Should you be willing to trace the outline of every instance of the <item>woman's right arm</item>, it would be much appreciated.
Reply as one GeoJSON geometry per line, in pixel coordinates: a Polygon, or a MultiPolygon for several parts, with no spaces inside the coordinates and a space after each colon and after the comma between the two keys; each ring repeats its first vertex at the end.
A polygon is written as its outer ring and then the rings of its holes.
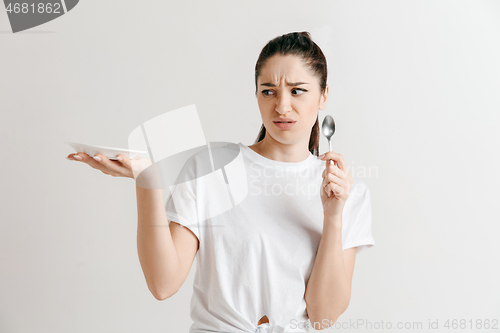
{"type": "Polygon", "coordinates": [[[174,222],[169,223],[164,206],[162,189],[145,189],[136,185],[138,215],[137,244],[140,263],[149,289],[156,299],[161,300],[169,298],[177,292],[184,282],[194,261],[199,245],[198,238],[188,229],[174,222]]]}
{"type": "MultiPolygon", "coordinates": [[[[156,299],[163,300],[172,296],[179,290],[186,278],[194,261],[199,245],[198,239],[192,231],[174,222],[169,224],[164,206],[162,189],[156,189],[143,188],[136,183],[137,207],[138,215],[137,244],[139,260],[149,289],[156,299]]],[[[68,154],[68,159],[77,160],[85,163],[94,168],[114,177],[127,177],[136,180],[138,175],[152,162],[143,159],[139,160],[131,160],[121,154],[122,161],[112,161],[100,154],[95,155],[102,159],[98,161],[84,153],[68,154]]]]}

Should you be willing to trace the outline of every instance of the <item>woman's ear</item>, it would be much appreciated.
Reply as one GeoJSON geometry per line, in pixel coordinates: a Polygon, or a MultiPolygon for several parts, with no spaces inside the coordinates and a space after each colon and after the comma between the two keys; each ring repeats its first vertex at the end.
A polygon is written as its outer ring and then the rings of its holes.
{"type": "Polygon", "coordinates": [[[321,95],[320,98],[320,104],[319,109],[323,110],[325,108],[327,99],[328,97],[329,90],[329,86],[327,84],[324,91],[321,95]]]}

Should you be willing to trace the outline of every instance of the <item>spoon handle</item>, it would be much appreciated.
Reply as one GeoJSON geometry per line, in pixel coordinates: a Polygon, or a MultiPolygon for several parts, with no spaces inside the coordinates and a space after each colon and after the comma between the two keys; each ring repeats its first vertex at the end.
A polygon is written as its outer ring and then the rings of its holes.
{"type": "MultiPolygon", "coordinates": [[[[329,150],[331,153],[332,149],[332,146],[330,138],[328,141],[329,145],[329,150]]],[[[335,162],[333,160],[329,160],[330,164],[332,164],[335,162]]]]}

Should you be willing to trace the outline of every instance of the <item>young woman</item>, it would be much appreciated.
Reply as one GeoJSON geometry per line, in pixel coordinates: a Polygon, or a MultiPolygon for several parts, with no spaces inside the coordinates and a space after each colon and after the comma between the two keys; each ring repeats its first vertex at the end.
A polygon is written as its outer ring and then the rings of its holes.
{"type": "MultiPolygon", "coordinates": [[[[188,199],[164,204],[161,190],[147,189],[136,186],[138,210],[138,249],[140,261],[149,289],[157,299],[163,300],[175,294],[183,284],[197,255],[199,260],[191,303],[191,317],[194,321],[189,333],[256,332],[306,332],[308,327],[323,329],[332,326],[349,305],[356,252],[372,246],[370,192],[365,182],[352,176],[342,155],[331,151],[318,156],[320,134],[318,112],[325,107],[328,95],[326,60],[320,48],[312,41],[308,32],[294,32],[274,38],[262,50],[255,68],[256,95],[263,125],[256,141],[251,147],[238,142],[238,156],[244,168],[248,193],[239,203],[223,213],[193,224],[182,219],[176,213],[209,204],[202,200],[194,205],[188,199]]],[[[141,168],[134,168],[134,162],[121,155],[121,162],[112,161],[101,155],[90,157],[82,152],[67,157],[81,161],[107,174],[135,179],[141,168]]],[[[202,154],[194,154],[180,173],[195,178],[202,154]]],[[[216,190],[198,185],[185,198],[208,198],[207,192],[216,190]]],[[[228,168],[224,176],[232,185],[228,168]]],[[[223,200],[221,196],[213,196],[212,200],[223,200]]]]}

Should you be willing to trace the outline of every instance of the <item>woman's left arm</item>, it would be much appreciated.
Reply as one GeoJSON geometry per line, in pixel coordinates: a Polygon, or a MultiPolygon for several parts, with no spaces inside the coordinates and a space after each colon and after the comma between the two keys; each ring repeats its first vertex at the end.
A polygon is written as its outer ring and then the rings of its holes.
{"type": "Polygon", "coordinates": [[[342,250],[342,211],[350,191],[353,180],[342,156],[331,151],[319,156],[326,161],[321,193],[321,198],[323,205],[324,215],[323,230],[318,249],[310,277],[306,287],[305,296],[308,316],[315,330],[325,329],[333,325],[341,314],[346,310],[349,304],[351,295],[351,285],[355,262],[356,248],[342,250]],[[336,164],[330,164],[329,160],[334,160],[336,164]]]}

